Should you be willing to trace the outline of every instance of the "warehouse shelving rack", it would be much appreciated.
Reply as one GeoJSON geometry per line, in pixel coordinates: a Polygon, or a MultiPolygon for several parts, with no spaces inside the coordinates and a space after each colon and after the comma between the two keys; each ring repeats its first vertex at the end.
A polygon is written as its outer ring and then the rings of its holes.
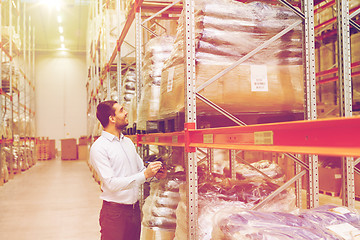
{"type": "MultiPolygon", "coordinates": [[[[31,166],[35,163],[31,160],[35,158],[30,152],[34,153],[35,141],[35,132],[29,126],[34,125],[35,107],[35,87],[33,82],[34,74],[35,57],[34,52],[34,41],[35,35],[30,26],[31,18],[27,19],[26,8],[26,3],[20,4],[20,0],[12,1],[3,1],[0,3],[1,19],[0,40],[1,44],[0,59],[0,70],[2,70],[3,61],[9,61],[9,86],[5,89],[0,80],[0,110],[2,115],[1,124],[4,124],[5,114],[9,114],[9,120],[8,125],[12,135],[0,140],[0,149],[7,145],[10,149],[10,153],[9,179],[13,178],[14,174],[21,173],[22,170],[26,170],[26,166],[19,167],[27,161],[31,166]],[[16,169],[14,169],[13,149],[17,148],[19,153],[22,146],[28,150],[24,152],[24,162],[20,163],[17,157],[16,169]],[[18,34],[19,38],[17,42],[21,42],[20,38],[20,34],[23,39],[21,48],[15,45],[15,38],[14,34],[18,34]],[[3,38],[3,26],[7,26],[8,30],[8,35],[6,39],[3,38]],[[17,132],[14,131],[14,119],[17,118],[19,128],[17,132]],[[18,79],[17,85],[13,83],[16,78],[18,79]]],[[[0,184],[3,184],[4,180],[0,171],[0,184]]],[[[2,164],[5,159],[1,159],[0,164],[0,169],[3,167],[2,164]]]]}
{"type": "MultiPolygon", "coordinates": [[[[327,20],[319,23],[314,27],[316,33],[315,40],[319,43],[326,41],[328,42],[334,42],[337,32],[335,27],[336,20],[336,16],[335,16],[327,20]]],[[[338,71],[338,69],[335,62],[334,66],[333,66],[328,69],[319,71],[316,75],[317,80],[317,84],[320,85],[331,82],[335,82],[338,80],[338,76],[336,74],[338,71]]],[[[350,33],[358,33],[360,30],[360,25],[358,24],[360,9],[360,5],[352,7],[349,11],[350,33]]],[[[330,8],[335,6],[335,0],[332,0],[314,10],[318,14],[330,8]]],[[[358,61],[353,60],[351,64],[352,73],[351,74],[352,78],[360,76],[360,72],[355,70],[358,70],[360,65],[358,61]]],[[[352,107],[354,111],[360,110],[359,105],[355,103],[352,107]]],[[[350,46],[356,44],[356,42],[351,42],[350,46]]],[[[321,88],[319,88],[319,94],[321,95],[321,88]]],[[[331,51],[335,51],[335,49],[331,51]]],[[[320,100],[321,102],[321,96],[320,100]]]]}
{"type": "MultiPolygon", "coordinates": [[[[360,145],[354,141],[354,136],[360,132],[359,124],[360,118],[352,117],[351,100],[351,71],[349,29],[349,22],[354,25],[349,19],[348,1],[342,0],[337,1],[339,55],[337,71],[341,85],[341,118],[317,120],[315,59],[314,6],[312,1],[304,1],[300,11],[285,1],[280,1],[297,13],[301,20],[295,24],[303,23],[304,34],[305,76],[305,96],[306,108],[305,121],[288,122],[268,124],[259,124],[247,126],[240,120],[210,102],[212,106],[241,126],[207,129],[196,129],[196,97],[208,101],[197,92],[220,76],[230,70],[230,68],[210,79],[206,84],[195,89],[195,55],[194,32],[194,0],[185,0],[183,4],[185,16],[185,40],[186,44],[185,55],[186,62],[185,117],[185,124],[184,131],[168,133],[138,134],[130,137],[138,146],[151,145],[181,147],[185,149],[185,158],[187,177],[188,239],[197,239],[197,219],[198,215],[197,202],[197,158],[195,148],[215,149],[213,148],[228,149],[230,154],[230,166],[234,166],[236,157],[236,150],[260,151],[286,153],[287,157],[296,162],[296,175],[269,198],[295,182],[298,201],[301,187],[301,177],[307,173],[309,178],[308,201],[308,209],[319,206],[318,155],[344,156],[343,177],[344,181],[343,192],[343,204],[352,208],[354,207],[354,172],[360,173],[354,166],[360,162],[360,145]],[[299,159],[295,154],[304,155],[304,160],[299,159]]],[[[125,25],[109,62],[99,76],[106,77],[110,65],[120,53],[120,48],[133,20],[136,20],[136,48],[138,95],[140,90],[141,40],[141,9],[143,1],[135,1],[135,2],[127,17],[125,25]]],[[[271,42],[271,40],[258,47],[234,64],[231,68],[236,66],[271,42]]],[[[295,26],[290,26],[285,31],[290,30],[295,26]]],[[[235,169],[231,167],[232,177],[235,169]]],[[[319,72],[319,76],[328,72],[319,72]]],[[[213,161],[210,156],[210,166],[213,161]]],[[[300,200],[296,204],[301,205],[300,200]]],[[[328,71],[334,72],[334,69],[328,71]]]]}
{"type": "MultiPolygon", "coordinates": [[[[89,120],[88,127],[88,135],[93,141],[95,136],[94,127],[96,106],[99,101],[111,98],[110,93],[110,73],[116,71],[117,86],[118,94],[117,99],[121,99],[120,93],[122,88],[122,76],[126,69],[132,66],[132,63],[127,62],[127,57],[135,52],[136,57],[141,58],[140,50],[142,43],[140,28],[136,27],[136,45],[140,44],[140,46],[130,46],[136,49],[128,53],[124,56],[122,55],[121,48],[124,43],[128,44],[125,40],[133,22],[137,17],[140,22],[141,18],[141,14],[136,12],[137,6],[142,6],[148,12],[159,12],[156,14],[167,13],[180,13],[182,7],[178,4],[179,0],[174,3],[169,5],[168,1],[143,1],[145,0],[136,1],[129,11],[116,43],[115,49],[111,49],[109,42],[109,33],[108,18],[104,12],[111,6],[115,6],[116,12],[120,13],[124,1],[116,0],[98,0],[90,10],[90,14],[94,20],[90,25],[91,32],[90,36],[92,44],[89,44],[90,53],[88,60],[88,74],[89,78],[88,87],[88,98],[89,102],[88,113],[89,120]],[[106,61],[101,61],[99,51],[105,51],[106,57],[106,61]],[[95,19],[106,19],[104,23],[95,19]],[[105,34],[105,40],[102,39],[101,34],[105,34]],[[105,45],[104,49],[100,48],[105,45]]],[[[136,95],[139,101],[141,89],[140,82],[138,82],[137,91],[136,95]]],[[[140,78],[140,65],[136,65],[136,75],[140,78]]],[[[118,16],[118,30],[121,26],[121,20],[118,16]]],[[[171,19],[175,18],[158,16],[156,18],[171,19]]]]}

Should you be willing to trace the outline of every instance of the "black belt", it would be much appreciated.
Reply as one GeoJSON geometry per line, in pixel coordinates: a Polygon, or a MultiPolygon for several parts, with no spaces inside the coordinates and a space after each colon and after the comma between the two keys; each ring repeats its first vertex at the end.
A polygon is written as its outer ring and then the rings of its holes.
{"type": "Polygon", "coordinates": [[[116,207],[123,207],[130,208],[134,209],[139,206],[139,202],[137,201],[136,203],[132,204],[125,204],[113,202],[110,202],[103,200],[103,204],[106,205],[116,207]]]}

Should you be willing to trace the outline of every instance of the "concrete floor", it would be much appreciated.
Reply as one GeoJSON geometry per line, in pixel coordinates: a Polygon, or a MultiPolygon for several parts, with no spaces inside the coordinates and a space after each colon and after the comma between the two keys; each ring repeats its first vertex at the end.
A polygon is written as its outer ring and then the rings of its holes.
{"type": "MultiPolygon", "coordinates": [[[[38,161],[37,164],[28,170],[17,175],[7,183],[0,187],[0,240],[93,240],[100,239],[98,217],[101,206],[101,201],[99,198],[100,190],[99,185],[95,182],[85,161],[80,160],[74,161],[64,161],[57,159],[46,161],[38,161]]],[[[331,203],[341,205],[341,199],[337,197],[336,198],[325,195],[320,195],[320,205],[331,203]]],[[[356,208],[360,211],[360,202],[356,202],[356,208]]],[[[305,196],[303,193],[304,203],[305,208],[305,196]]]]}
{"type": "Polygon", "coordinates": [[[100,239],[98,217],[101,206],[101,201],[99,197],[100,192],[99,185],[95,182],[85,161],[64,161],[58,159],[46,161],[38,161],[33,167],[26,171],[14,176],[14,178],[0,187],[0,240],[91,240],[100,239]]]}

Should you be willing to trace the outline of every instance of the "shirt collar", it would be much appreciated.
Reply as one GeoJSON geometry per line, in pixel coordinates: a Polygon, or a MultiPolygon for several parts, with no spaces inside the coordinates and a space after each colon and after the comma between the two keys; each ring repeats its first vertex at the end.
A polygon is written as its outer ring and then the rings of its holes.
{"type": "Polygon", "coordinates": [[[121,132],[120,139],[116,136],[108,132],[103,130],[101,135],[110,141],[111,141],[115,140],[120,141],[124,139],[124,136],[121,132]]]}

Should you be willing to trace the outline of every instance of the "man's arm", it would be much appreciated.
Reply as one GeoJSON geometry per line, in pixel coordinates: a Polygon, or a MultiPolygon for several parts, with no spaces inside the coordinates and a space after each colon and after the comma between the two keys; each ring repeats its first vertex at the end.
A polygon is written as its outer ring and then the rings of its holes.
{"type": "Polygon", "coordinates": [[[125,177],[115,177],[114,172],[111,166],[107,155],[105,149],[98,148],[94,146],[90,151],[90,162],[100,177],[102,182],[110,191],[114,191],[130,189],[134,187],[135,185],[139,185],[145,182],[145,175],[142,171],[131,176],[125,177]]]}

